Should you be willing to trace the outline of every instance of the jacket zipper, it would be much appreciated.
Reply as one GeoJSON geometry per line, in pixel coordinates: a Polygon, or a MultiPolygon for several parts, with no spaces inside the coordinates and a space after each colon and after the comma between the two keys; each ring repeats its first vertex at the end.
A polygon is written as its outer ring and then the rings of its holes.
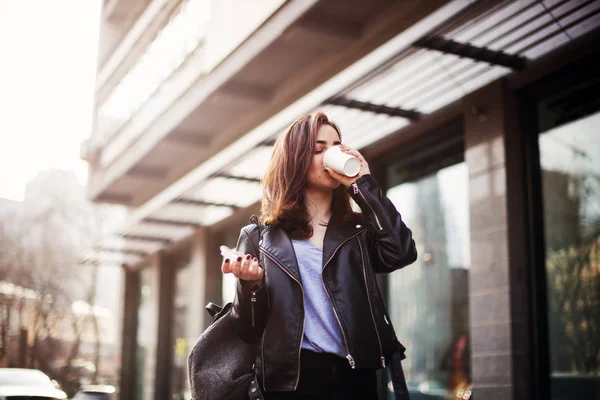
{"type": "Polygon", "coordinates": [[[256,297],[256,290],[254,290],[250,293],[252,294],[251,299],[251,309],[252,323],[252,327],[255,328],[256,327],[255,322],[255,304],[257,300],[256,297]]]}
{"type": "Polygon", "coordinates": [[[344,342],[347,352],[346,358],[348,361],[351,368],[354,369],[356,368],[354,360],[350,352],[346,335],[343,328],[335,306],[331,296],[324,281],[323,277],[325,269],[328,264],[332,259],[335,254],[340,247],[348,241],[357,236],[361,232],[358,232],[345,240],[336,247],[330,257],[325,263],[322,270],[322,280],[325,291],[328,296],[337,321],[343,336],[344,342]]]}
{"type": "Polygon", "coordinates": [[[366,199],[364,195],[360,190],[357,183],[355,182],[351,184],[354,190],[354,194],[360,194],[366,204],[368,205],[372,212],[375,217],[376,222],[379,229],[379,230],[383,230],[378,217],[373,208],[370,204],[366,199]]]}
{"type": "Polygon", "coordinates": [[[373,311],[367,276],[366,266],[364,262],[364,257],[362,243],[360,239],[358,241],[361,254],[362,265],[363,267],[363,272],[368,301],[371,314],[380,350],[380,357],[381,365],[384,369],[386,366],[385,358],[383,355],[383,351],[380,336],[375,317],[373,311]]]}
{"type": "MultiPolygon", "coordinates": [[[[300,377],[300,357],[302,342],[303,342],[305,321],[304,310],[304,290],[302,285],[300,281],[299,281],[285,269],[282,265],[266,252],[263,253],[280,268],[289,276],[300,285],[302,293],[303,311],[302,329],[302,333],[298,351],[298,360],[297,377],[293,391],[297,389],[300,377]]],[[[263,357],[263,369],[264,367],[265,361],[263,357]]],[[[264,335],[263,340],[264,342],[264,335]]],[[[264,372],[263,375],[264,378],[264,372]]],[[[264,350],[264,345],[263,348],[264,350]]]]}
{"type": "Polygon", "coordinates": [[[264,328],[261,340],[261,358],[263,383],[263,387],[266,391],[266,387],[265,385],[266,381],[265,374],[265,366],[264,347],[264,340],[266,333],[266,327],[264,328]]]}
{"type": "MultiPolygon", "coordinates": [[[[261,363],[263,382],[263,387],[266,390],[265,366],[264,347],[264,339],[266,335],[266,327],[265,325],[261,339],[261,363]]],[[[269,309],[270,307],[270,299],[268,289],[264,289],[268,291],[266,292],[267,296],[267,305],[269,309]]]]}
{"type": "Polygon", "coordinates": [[[323,281],[323,283],[324,287],[327,294],[332,305],[332,308],[337,321],[341,331],[344,339],[344,343],[347,351],[346,359],[348,360],[349,364],[352,369],[355,369],[355,362],[351,354],[349,349],[348,344],[345,333],[343,329],[338,315],[336,309],[334,305],[331,297],[327,289],[323,281]]]}

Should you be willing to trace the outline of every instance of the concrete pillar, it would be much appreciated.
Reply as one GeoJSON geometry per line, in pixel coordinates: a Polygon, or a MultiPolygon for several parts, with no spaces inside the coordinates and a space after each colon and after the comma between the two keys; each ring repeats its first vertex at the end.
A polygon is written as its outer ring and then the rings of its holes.
{"type": "Polygon", "coordinates": [[[199,229],[195,235],[191,243],[190,272],[191,287],[190,294],[188,301],[188,311],[186,327],[186,335],[189,345],[190,350],[204,329],[206,316],[206,312],[204,307],[206,303],[206,279],[205,277],[207,268],[206,255],[207,248],[206,240],[207,236],[206,229],[199,229]]]}
{"type": "Polygon", "coordinates": [[[221,305],[222,292],[221,261],[221,257],[219,251],[219,246],[221,243],[220,235],[205,229],[200,229],[195,236],[192,242],[190,269],[191,280],[194,282],[189,301],[189,320],[187,337],[194,340],[189,344],[192,346],[197,338],[208,326],[211,320],[205,306],[208,302],[212,302],[221,305]]]}
{"type": "Polygon", "coordinates": [[[171,374],[173,369],[174,345],[173,336],[174,304],[175,275],[176,271],[175,266],[169,265],[167,256],[163,251],[159,251],[155,256],[155,261],[153,267],[155,271],[154,275],[157,279],[157,284],[154,286],[157,291],[157,313],[158,319],[156,324],[152,325],[157,330],[155,374],[154,399],[159,400],[169,399],[171,395],[171,374]]]}
{"type": "Polygon", "coordinates": [[[120,340],[121,358],[119,393],[120,400],[135,399],[135,392],[137,333],[138,318],[137,311],[139,306],[140,280],[139,272],[130,270],[125,266],[122,267],[123,282],[121,299],[123,299],[122,307],[121,336],[120,340]]]}
{"type": "MultiPolygon", "coordinates": [[[[220,234],[209,233],[207,234],[205,260],[206,260],[205,283],[206,290],[205,295],[205,299],[203,306],[209,302],[213,302],[222,306],[222,289],[223,281],[221,269],[222,258],[220,254],[219,247],[220,245],[225,244],[220,234]]],[[[203,310],[204,320],[204,324],[203,329],[206,329],[211,320],[205,310],[203,310]]]]}
{"type": "Polygon", "coordinates": [[[533,399],[530,376],[531,352],[527,340],[530,308],[527,289],[528,263],[525,242],[526,234],[524,221],[526,221],[523,158],[515,101],[504,80],[493,83],[465,98],[465,135],[466,157],[469,174],[470,227],[471,231],[471,256],[472,262],[469,279],[469,288],[473,390],[475,398],[496,399],[533,399]]]}

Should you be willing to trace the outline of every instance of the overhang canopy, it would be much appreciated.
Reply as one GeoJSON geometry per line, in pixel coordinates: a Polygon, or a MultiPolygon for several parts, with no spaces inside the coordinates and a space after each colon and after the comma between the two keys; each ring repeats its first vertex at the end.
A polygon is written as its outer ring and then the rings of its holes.
{"type": "MultiPolygon", "coordinates": [[[[483,8],[482,2],[453,2],[432,14],[260,125],[206,161],[132,213],[117,234],[124,250],[139,250],[150,253],[169,243],[180,240],[194,232],[195,226],[209,226],[230,216],[239,208],[244,208],[259,201],[261,194],[260,182],[271,155],[273,142],[283,129],[299,115],[319,109],[340,125],[346,144],[359,149],[381,140],[411,123],[452,103],[471,92],[516,69],[526,68],[527,64],[600,26],[600,2],[572,0],[518,1],[505,1],[491,8],[483,8]]],[[[103,245],[106,249],[116,247],[112,236],[103,245]]]]}

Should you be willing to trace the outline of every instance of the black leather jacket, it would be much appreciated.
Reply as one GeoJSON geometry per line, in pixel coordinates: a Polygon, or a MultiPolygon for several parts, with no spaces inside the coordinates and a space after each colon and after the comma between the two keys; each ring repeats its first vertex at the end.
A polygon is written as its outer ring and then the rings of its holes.
{"type": "MultiPolygon", "coordinates": [[[[371,175],[363,175],[347,190],[363,211],[365,226],[329,227],[326,232],[323,250],[323,281],[342,332],[349,365],[354,368],[384,368],[388,356],[399,350],[403,353],[405,349],[397,339],[375,278],[375,272],[392,272],[416,261],[417,254],[412,234],[389,199],[384,196],[381,189],[371,175]]],[[[236,329],[246,342],[260,342],[255,368],[261,384],[266,391],[294,391],[299,381],[300,352],[304,328],[304,298],[301,276],[290,239],[283,230],[266,227],[259,245],[265,270],[265,286],[250,288],[238,281],[232,316],[236,329]]],[[[243,228],[238,241],[238,251],[256,256],[258,252],[255,246],[258,236],[258,226],[253,224],[243,228]]]]}

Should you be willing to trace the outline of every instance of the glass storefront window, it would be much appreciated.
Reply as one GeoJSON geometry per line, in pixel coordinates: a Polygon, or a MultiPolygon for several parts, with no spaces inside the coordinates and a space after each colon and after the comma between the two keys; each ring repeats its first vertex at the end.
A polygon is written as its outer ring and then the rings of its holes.
{"type": "MultiPolygon", "coordinates": [[[[412,229],[420,258],[415,263],[398,272],[392,273],[388,279],[388,309],[399,339],[407,348],[407,358],[403,363],[411,398],[443,399],[462,398],[465,391],[471,387],[468,304],[468,274],[470,263],[468,176],[466,164],[462,162],[439,169],[426,176],[406,181],[402,179],[406,171],[393,165],[389,170],[390,183],[396,184],[386,193],[401,213],[406,224],[412,229]]],[[[389,399],[394,398],[390,388],[389,399]]]]}
{"type": "Polygon", "coordinates": [[[136,371],[137,375],[136,384],[136,394],[137,400],[149,400],[153,399],[154,391],[154,387],[156,348],[156,327],[158,322],[157,309],[155,302],[156,297],[153,293],[155,289],[154,268],[144,268],[140,273],[140,296],[138,312],[137,342],[136,357],[136,371]]]}
{"type": "Polygon", "coordinates": [[[189,309],[188,304],[190,297],[191,284],[193,281],[191,277],[191,267],[189,264],[176,270],[175,283],[174,314],[173,335],[174,340],[173,347],[173,367],[171,377],[172,381],[171,383],[172,399],[177,400],[190,399],[190,392],[187,365],[187,356],[196,339],[188,337],[188,329],[187,322],[189,319],[189,309]]]}
{"type": "Polygon", "coordinates": [[[571,111],[569,102],[547,101],[540,106],[540,126],[549,128],[539,136],[540,163],[541,167],[545,240],[545,263],[547,283],[548,327],[552,398],[597,399],[600,380],[600,112],[560,125],[565,111],[571,111]]]}

